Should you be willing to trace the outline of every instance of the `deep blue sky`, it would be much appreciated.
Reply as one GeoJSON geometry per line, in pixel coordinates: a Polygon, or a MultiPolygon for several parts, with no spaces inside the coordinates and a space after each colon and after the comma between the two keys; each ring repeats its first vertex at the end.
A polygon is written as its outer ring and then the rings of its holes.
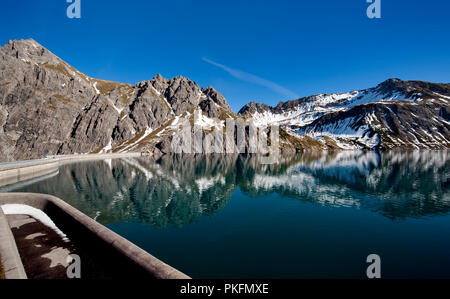
{"type": "Polygon", "coordinates": [[[299,96],[330,92],[340,92],[371,87],[388,78],[397,77],[406,80],[414,79],[450,83],[450,0],[382,0],[382,19],[368,19],[366,15],[366,0],[310,0],[306,1],[222,0],[157,1],[143,0],[115,1],[111,0],[81,0],[82,19],[68,19],[65,12],[68,5],[65,0],[0,0],[0,44],[5,44],[10,39],[33,38],[79,70],[93,77],[123,82],[133,83],[152,78],[157,72],[168,78],[180,75],[190,78],[204,87],[211,85],[224,94],[235,112],[244,104],[252,100],[273,104],[290,99],[289,93],[242,80],[203,59],[207,58],[215,63],[251,74],[276,84],[299,96]]]}

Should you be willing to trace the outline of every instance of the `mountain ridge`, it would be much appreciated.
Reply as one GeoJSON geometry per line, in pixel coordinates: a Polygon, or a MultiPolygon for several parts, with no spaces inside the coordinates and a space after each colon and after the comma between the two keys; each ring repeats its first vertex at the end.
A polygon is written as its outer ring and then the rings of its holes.
{"type": "MultiPolygon", "coordinates": [[[[245,115],[247,111],[248,107],[261,107],[261,111],[265,111],[270,110],[273,112],[279,111],[286,106],[292,106],[301,102],[306,101],[312,98],[323,96],[340,95],[345,95],[353,92],[357,92],[369,90],[377,90],[383,89],[392,90],[396,90],[398,91],[402,89],[407,91],[407,84],[409,83],[416,84],[420,86],[431,86],[432,89],[439,91],[443,93],[450,93],[450,83],[437,83],[425,81],[415,80],[409,80],[405,81],[398,78],[390,78],[380,83],[375,87],[358,90],[347,92],[325,93],[321,93],[303,97],[293,100],[284,101],[280,101],[276,106],[272,106],[262,103],[255,101],[251,101],[240,109],[237,114],[240,115],[245,115]]],[[[431,96],[430,94],[427,95],[431,96]]]]}
{"type": "Polygon", "coordinates": [[[164,135],[161,131],[155,132],[177,117],[191,115],[197,109],[211,117],[235,117],[223,96],[211,87],[202,89],[194,82],[179,75],[169,80],[157,75],[152,79],[139,82],[134,85],[92,78],[78,71],[32,39],[26,40],[11,41],[0,49],[0,100],[0,143],[4,146],[0,148],[0,160],[8,161],[41,157],[55,154],[94,153],[116,149],[120,151],[145,151],[156,146],[162,140],[145,140],[157,134],[164,135]],[[141,144],[134,144],[138,139],[141,144]],[[54,124],[52,118],[58,120],[54,124]]]}
{"type": "Polygon", "coordinates": [[[370,149],[388,149],[396,147],[415,148],[428,148],[437,149],[449,147],[449,114],[450,84],[436,83],[415,80],[405,81],[393,78],[380,83],[376,87],[344,93],[326,94],[320,94],[280,103],[274,107],[252,102],[246,105],[239,111],[238,115],[254,119],[257,124],[263,126],[277,124],[288,128],[293,135],[298,137],[305,135],[329,144],[329,138],[334,139],[332,143],[343,149],[357,149],[361,148],[370,149]]]}
{"type": "Polygon", "coordinates": [[[196,82],[182,76],[167,79],[158,73],[152,79],[130,84],[96,79],[80,72],[32,39],[10,41],[0,49],[0,149],[0,161],[10,161],[45,157],[45,155],[140,151],[157,157],[171,152],[171,139],[185,127],[194,123],[206,132],[223,130],[227,118],[250,120],[260,127],[266,127],[272,124],[280,126],[281,150],[289,152],[308,150],[353,149],[357,148],[374,149],[387,149],[396,147],[419,148],[450,148],[450,110],[448,102],[450,95],[449,84],[389,79],[372,88],[347,93],[321,94],[279,103],[276,107],[250,102],[236,114],[232,111],[225,97],[212,87],[201,88],[196,82]]]}

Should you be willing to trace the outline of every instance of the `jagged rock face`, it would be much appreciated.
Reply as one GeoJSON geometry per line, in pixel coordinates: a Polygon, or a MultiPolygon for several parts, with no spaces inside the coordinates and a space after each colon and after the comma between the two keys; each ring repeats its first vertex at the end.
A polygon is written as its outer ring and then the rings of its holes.
{"type": "Polygon", "coordinates": [[[168,101],[173,108],[176,115],[181,114],[189,111],[198,106],[203,95],[198,84],[180,76],[173,79],[169,81],[168,86],[164,94],[168,101]]]}
{"type": "Polygon", "coordinates": [[[136,95],[130,105],[128,116],[134,124],[134,131],[138,132],[143,129],[148,128],[154,129],[158,128],[171,117],[171,108],[166,104],[165,100],[152,89],[148,81],[144,81],[136,85],[136,95]]]}
{"type": "MultiPolygon", "coordinates": [[[[195,124],[205,132],[222,131],[226,119],[239,117],[233,113],[224,97],[212,87],[202,89],[194,82],[181,76],[169,80],[158,74],[153,79],[140,82],[134,85],[95,79],[79,72],[33,40],[11,41],[0,50],[0,162],[38,158],[58,154],[140,151],[157,155],[170,153],[172,138],[186,127],[195,124]]],[[[341,94],[323,94],[280,103],[275,107],[251,102],[240,109],[239,116],[246,120],[253,120],[256,126],[281,125],[280,144],[282,152],[352,148],[375,148],[388,149],[398,147],[429,148],[437,149],[450,147],[450,85],[416,81],[404,81],[397,79],[390,79],[373,88],[341,94]]]]}
{"type": "Polygon", "coordinates": [[[164,95],[169,85],[169,81],[160,74],[157,74],[150,82],[151,84],[159,93],[164,95]]]}
{"type": "MultiPolygon", "coordinates": [[[[77,136],[76,126],[85,130],[82,135],[85,140],[93,137],[91,129],[95,126],[101,126],[111,116],[105,104],[95,97],[96,93],[88,82],[55,56],[32,40],[10,42],[0,50],[1,61],[0,66],[0,109],[6,117],[2,120],[1,133],[2,145],[0,154],[2,161],[44,156],[48,154],[60,152],[66,139],[77,136]],[[84,114],[90,114],[94,119],[90,125],[82,123],[79,115],[84,114]]],[[[89,151],[88,147],[80,146],[81,140],[77,145],[73,144],[74,150],[89,151]]],[[[103,142],[102,135],[97,142],[103,142]]]]}
{"type": "Polygon", "coordinates": [[[450,135],[448,120],[443,121],[436,117],[438,110],[447,111],[447,109],[433,102],[428,102],[415,105],[407,105],[400,103],[372,103],[355,107],[346,111],[328,114],[316,120],[310,125],[301,128],[297,132],[312,136],[321,136],[329,134],[335,134],[334,138],[339,142],[341,141],[357,147],[367,147],[371,148],[376,146],[381,149],[389,149],[397,147],[424,148],[438,149],[450,147],[450,143],[446,137],[450,135]],[[348,136],[354,134],[353,138],[340,137],[339,131],[346,131],[348,136]],[[342,124],[346,124],[345,129],[342,124]]]}
{"type": "Polygon", "coordinates": [[[238,115],[240,115],[246,117],[250,117],[255,114],[257,113],[272,112],[273,110],[273,108],[268,105],[259,103],[251,102],[242,107],[238,113],[238,115]]]}
{"type": "Polygon", "coordinates": [[[448,112],[450,108],[450,85],[418,81],[403,81],[399,79],[390,79],[373,88],[341,94],[323,94],[281,103],[274,107],[253,103],[248,104],[241,109],[239,115],[253,118],[258,125],[265,126],[272,124],[278,124],[285,128],[288,136],[301,139],[308,136],[328,147],[346,149],[364,149],[416,148],[442,149],[450,147],[450,125],[448,112]]]}
{"type": "Polygon", "coordinates": [[[226,100],[222,94],[221,94],[212,87],[210,85],[208,88],[204,89],[202,89],[203,94],[208,98],[210,99],[220,107],[221,107],[226,110],[231,112],[232,111],[226,100]]]}
{"type": "Polygon", "coordinates": [[[208,111],[207,116],[210,118],[216,118],[216,119],[220,117],[221,112],[213,100],[209,99],[205,100],[204,100],[199,104],[202,110],[204,111],[208,111]]]}
{"type": "Polygon", "coordinates": [[[436,94],[447,95],[450,93],[450,88],[449,84],[439,84],[427,82],[419,81],[403,81],[399,79],[388,79],[377,86],[372,90],[374,90],[381,94],[391,94],[400,93],[406,95],[407,98],[415,98],[419,97],[424,98],[432,98],[436,97],[436,94]]]}
{"type": "MultiPolygon", "coordinates": [[[[147,147],[135,142],[166,125],[177,116],[200,109],[207,115],[215,116],[219,114],[218,110],[225,110],[231,115],[233,114],[222,95],[211,88],[203,90],[194,82],[186,78],[178,77],[168,80],[159,75],[148,81],[143,81],[133,86],[129,84],[94,79],[81,73],[44,48],[35,41],[29,40],[11,41],[0,50],[0,161],[11,161],[44,157],[48,155],[97,152],[114,150],[116,148],[128,151],[139,150],[147,147]],[[205,101],[213,101],[215,105],[199,105],[205,101]]],[[[158,140],[153,140],[152,147],[156,144],[158,140]]]]}

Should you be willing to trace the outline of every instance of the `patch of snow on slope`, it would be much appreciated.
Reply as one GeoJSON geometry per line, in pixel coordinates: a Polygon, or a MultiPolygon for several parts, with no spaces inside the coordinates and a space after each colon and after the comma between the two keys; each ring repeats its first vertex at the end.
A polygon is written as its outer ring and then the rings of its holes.
{"type": "Polygon", "coordinates": [[[147,128],[143,135],[136,141],[131,144],[128,145],[124,148],[119,151],[120,153],[124,153],[127,152],[132,149],[136,146],[144,139],[154,131],[150,128],[147,128]]]}
{"type": "Polygon", "coordinates": [[[346,93],[330,94],[323,94],[317,95],[300,102],[298,106],[291,110],[280,113],[274,113],[270,111],[258,112],[252,115],[256,126],[267,126],[273,124],[302,127],[310,124],[315,120],[324,115],[333,112],[340,111],[344,111],[356,106],[371,103],[379,103],[397,101],[418,102],[422,100],[421,98],[406,98],[402,93],[395,93],[386,95],[370,90],[364,90],[360,91],[354,91],[346,93]]]}
{"type": "Polygon", "coordinates": [[[109,97],[107,99],[110,105],[116,110],[119,115],[120,115],[124,108],[119,108],[111,101],[109,97]]]}
{"type": "Polygon", "coordinates": [[[95,90],[97,95],[101,94],[100,93],[100,92],[97,87],[97,83],[96,81],[93,85],[93,86],[95,90]]]}
{"type": "MultiPolygon", "coordinates": [[[[338,143],[340,139],[355,141],[363,144],[369,148],[374,148],[379,144],[380,140],[378,134],[374,134],[370,138],[370,127],[367,125],[362,125],[355,128],[351,127],[359,120],[350,117],[319,127],[320,128],[315,127],[307,129],[304,133],[303,130],[299,130],[298,133],[303,133],[309,136],[313,137],[321,137],[326,136],[335,139],[338,143]]],[[[346,148],[345,144],[341,144],[337,144],[346,148]]]]}
{"type": "Polygon", "coordinates": [[[170,124],[165,127],[156,134],[156,137],[160,137],[164,134],[166,134],[171,131],[173,136],[174,135],[178,133],[177,131],[184,126],[189,125],[189,114],[188,114],[183,117],[183,115],[176,115],[170,122],[170,124]]]}
{"type": "Polygon", "coordinates": [[[328,106],[332,104],[338,104],[342,102],[343,101],[348,101],[356,97],[359,93],[358,91],[353,91],[353,92],[334,94],[323,94],[315,96],[314,99],[315,106],[323,107],[328,106]]]}
{"type": "Polygon", "coordinates": [[[262,113],[257,112],[253,115],[253,119],[255,126],[260,127],[264,127],[269,126],[273,124],[283,125],[287,125],[291,126],[294,125],[299,126],[303,126],[312,123],[319,115],[316,113],[308,113],[303,107],[299,106],[295,110],[287,112],[281,114],[273,113],[269,111],[265,111],[262,113]]]}
{"type": "Polygon", "coordinates": [[[450,143],[441,133],[437,131],[436,133],[440,136],[441,136],[441,137],[445,142],[450,143]]]}
{"type": "Polygon", "coordinates": [[[112,137],[109,142],[100,152],[101,153],[106,153],[112,149],[112,137]]]}
{"type": "Polygon", "coordinates": [[[173,107],[170,104],[165,96],[161,96],[161,93],[152,86],[149,87],[154,91],[155,95],[156,94],[162,98],[167,105],[169,108],[170,106],[171,114],[173,115],[175,114],[174,111],[173,107]]]}
{"type": "Polygon", "coordinates": [[[439,99],[440,100],[446,103],[448,103],[448,100],[450,100],[450,96],[446,96],[435,92],[432,93],[437,96],[439,99]]]}
{"type": "Polygon", "coordinates": [[[216,128],[217,130],[221,130],[224,126],[224,121],[218,121],[220,120],[210,118],[204,115],[200,109],[198,109],[194,111],[194,125],[202,128],[203,129],[209,129],[216,128]]]}

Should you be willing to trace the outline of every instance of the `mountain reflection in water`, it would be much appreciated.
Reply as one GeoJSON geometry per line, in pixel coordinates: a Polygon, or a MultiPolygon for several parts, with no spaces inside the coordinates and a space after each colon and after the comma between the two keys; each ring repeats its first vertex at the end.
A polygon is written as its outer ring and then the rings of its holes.
{"type": "Polygon", "coordinates": [[[103,224],[119,222],[132,222],[147,223],[157,228],[175,227],[179,228],[195,222],[202,216],[213,216],[222,210],[237,187],[248,196],[255,197],[276,193],[286,198],[335,207],[342,206],[373,211],[396,221],[411,217],[422,217],[449,213],[450,207],[450,169],[448,151],[421,151],[403,152],[393,151],[384,153],[343,151],[330,153],[307,153],[282,158],[279,164],[262,165],[258,156],[230,155],[185,155],[164,156],[157,161],[146,158],[129,158],[67,164],[60,167],[58,175],[40,182],[20,187],[9,187],[7,191],[16,191],[45,193],[57,196],[103,224]]]}

